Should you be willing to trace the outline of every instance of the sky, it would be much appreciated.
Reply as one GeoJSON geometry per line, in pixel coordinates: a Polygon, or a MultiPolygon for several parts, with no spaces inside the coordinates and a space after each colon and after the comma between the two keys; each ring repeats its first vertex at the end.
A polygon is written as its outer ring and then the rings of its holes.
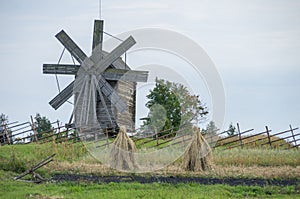
{"type": "MultiPolygon", "coordinates": [[[[160,28],[175,31],[188,37],[202,47],[214,63],[222,79],[226,97],[226,111],[224,125],[218,128],[227,129],[231,122],[240,124],[242,130],[253,128],[258,132],[264,131],[266,125],[275,132],[287,130],[290,124],[294,127],[300,127],[300,105],[298,101],[300,93],[300,1],[294,0],[254,0],[250,1],[230,0],[188,0],[184,1],[170,0],[151,1],[141,0],[116,0],[112,1],[102,0],[101,9],[99,13],[99,0],[79,0],[75,1],[67,0],[38,1],[32,0],[9,0],[0,2],[0,56],[1,62],[0,71],[0,113],[6,114],[10,121],[26,122],[30,120],[30,116],[39,113],[46,116],[52,121],[58,119],[63,122],[67,122],[72,111],[72,104],[64,104],[58,111],[53,110],[48,103],[58,92],[54,75],[42,75],[42,63],[57,63],[63,48],[54,36],[63,28],[68,33],[84,51],[90,54],[91,50],[92,32],[94,19],[99,19],[99,14],[105,21],[105,31],[113,35],[117,35],[123,32],[144,28],[160,28]]],[[[62,88],[70,82],[73,78],[58,76],[62,88]]],[[[67,53],[61,62],[72,63],[70,57],[67,53]]]]}

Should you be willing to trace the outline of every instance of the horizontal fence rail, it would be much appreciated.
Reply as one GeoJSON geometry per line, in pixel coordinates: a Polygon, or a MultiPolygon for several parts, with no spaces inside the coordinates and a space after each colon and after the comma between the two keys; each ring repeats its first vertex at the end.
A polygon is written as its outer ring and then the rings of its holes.
{"type": "MultiPolygon", "coordinates": [[[[300,133],[296,133],[294,132],[300,129],[298,128],[292,128],[291,124],[289,130],[282,131],[277,133],[271,134],[272,130],[271,130],[266,126],[266,130],[262,132],[249,135],[245,134],[254,130],[252,129],[241,132],[238,129],[238,132],[234,135],[233,136],[221,137],[211,144],[215,144],[214,148],[221,148],[225,150],[240,147],[242,148],[245,147],[249,148],[251,145],[255,145],[255,147],[264,147],[268,146],[270,148],[280,148],[280,147],[284,149],[299,148],[300,133]],[[278,144],[277,145],[278,142],[283,142],[278,144]],[[292,140],[288,139],[292,138],[292,140]]],[[[239,124],[236,125],[239,127],[239,124]]],[[[219,133],[217,136],[220,135],[219,133]]],[[[209,138],[208,141],[209,143],[209,138]]]]}
{"type": "MultiPolygon", "coordinates": [[[[83,140],[87,140],[95,143],[99,143],[95,148],[100,148],[112,144],[114,139],[117,135],[116,129],[99,129],[92,132],[84,131],[80,133],[81,129],[76,129],[74,125],[70,124],[66,125],[62,125],[58,120],[51,123],[53,129],[43,132],[37,132],[35,124],[32,118],[31,122],[22,122],[24,123],[14,122],[0,125],[0,145],[11,144],[27,144],[32,142],[36,142],[41,144],[49,142],[54,142],[58,143],[65,142],[70,142],[75,143],[83,140]]],[[[223,131],[219,133],[205,134],[203,135],[212,148],[223,150],[235,148],[247,148],[256,147],[290,149],[298,149],[300,145],[300,137],[299,128],[293,128],[290,124],[288,130],[273,133],[266,125],[265,127],[265,131],[254,133],[254,129],[242,130],[237,122],[237,130],[234,135],[228,135],[230,131],[223,131]]],[[[160,149],[174,145],[185,143],[192,140],[191,132],[186,134],[185,131],[192,131],[192,129],[184,127],[177,130],[173,128],[161,131],[137,129],[135,132],[127,133],[136,144],[138,146],[142,146],[148,148],[155,148],[160,149]]]]}

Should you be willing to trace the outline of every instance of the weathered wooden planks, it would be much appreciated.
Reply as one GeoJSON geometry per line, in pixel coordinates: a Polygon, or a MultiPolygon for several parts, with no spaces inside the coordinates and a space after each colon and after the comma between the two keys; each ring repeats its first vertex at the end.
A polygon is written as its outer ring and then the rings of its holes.
{"type": "Polygon", "coordinates": [[[101,45],[101,49],[102,49],[103,33],[103,29],[104,21],[102,20],[95,20],[94,23],[93,40],[92,49],[97,48],[95,47],[101,45]]]}
{"type": "Polygon", "coordinates": [[[64,31],[65,30],[62,30],[55,36],[61,43],[71,54],[79,63],[82,63],[87,57],[86,55],[78,46],[64,31]]]}
{"type": "Polygon", "coordinates": [[[148,71],[139,71],[120,69],[106,69],[103,74],[103,77],[107,80],[114,80],[118,81],[119,80],[135,82],[147,82],[148,75],[148,71]]]}
{"type": "MultiPolygon", "coordinates": [[[[116,69],[108,68],[103,72],[102,76],[107,80],[116,80],[116,81],[120,80],[136,82],[147,82],[148,75],[148,71],[138,71],[122,69],[116,69]]],[[[69,75],[76,75],[79,69],[80,65],[64,64],[43,64],[43,73],[46,74],[50,74],[69,75]]]]}
{"type": "Polygon", "coordinates": [[[104,78],[100,75],[99,80],[99,86],[103,94],[110,100],[112,105],[116,107],[119,112],[122,112],[126,110],[126,104],[123,100],[117,93],[104,78]]]}
{"type": "Polygon", "coordinates": [[[46,74],[52,74],[69,75],[76,75],[78,70],[79,70],[80,65],[62,64],[43,64],[43,73],[46,74]]]}
{"type": "Polygon", "coordinates": [[[48,103],[56,110],[65,102],[70,98],[73,94],[74,81],[72,82],[63,90],[55,97],[48,103]]]}

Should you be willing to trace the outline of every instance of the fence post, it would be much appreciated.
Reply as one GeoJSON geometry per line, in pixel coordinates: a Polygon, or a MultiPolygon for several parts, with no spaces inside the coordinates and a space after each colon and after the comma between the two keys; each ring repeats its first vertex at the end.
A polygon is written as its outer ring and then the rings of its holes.
{"type": "Polygon", "coordinates": [[[290,129],[293,139],[295,146],[297,145],[297,144],[293,130],[291,125],[289,125],[290,129]]]}
{"type": "Polygon", "coordinates": [[[30,116],[31,120],[31,124],[34,135],[35,140],[38,144],[38,140],[35,126],[34,121],[32,116],[30,116]]]}
{"type": "Polygon", "coordinates": [[[243,148],[243,144],[241,135],[239,123],[237,123],[237,125],[239,137],[240,144],[241,148],[243,148]]]}
{"type": "MultiPolygon", "coordinates": [[[[58,119],[56,122],[57,124],[57,128],[58,132],[56,133],[60,134],[60,127],[58,119]]],[[[53,131],[53,133],[54,133],[54,132],[53,131]]]]}
{"type": "Polygon", "coordinates": [[[268,140],[270,147],[271,149],[272,147],[269,131],[268,126],[265,126],[267,135],[268,136],[268,140]]]}
{"type": "Polygon", "coordinates": [[[158,132],[156,127],[154,127],[155,133],[156,143],[157,147],[159,143],[158,142],[158,132]]]}
{"type": "Polygon", "coordinates": [[[107,145],[109,142],[108,136],[108,132],[107,128],[105,128],[106,140],[107,145]]]}

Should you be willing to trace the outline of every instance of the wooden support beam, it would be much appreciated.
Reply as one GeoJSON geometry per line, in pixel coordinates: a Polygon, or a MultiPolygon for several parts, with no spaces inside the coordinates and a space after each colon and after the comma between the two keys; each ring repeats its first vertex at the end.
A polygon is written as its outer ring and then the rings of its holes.
{"type": "Polygon", "coordinates": [[[29,169],[24,172],[18,176],[15,177],[14,180],[17,180],[27,175],[27,174],[31,174],[36,170],[54,160],[52,158],[57,154],[53,154],[49,156],[48,157],[41,161],[37,164],[33,166],[29,169]]]}

